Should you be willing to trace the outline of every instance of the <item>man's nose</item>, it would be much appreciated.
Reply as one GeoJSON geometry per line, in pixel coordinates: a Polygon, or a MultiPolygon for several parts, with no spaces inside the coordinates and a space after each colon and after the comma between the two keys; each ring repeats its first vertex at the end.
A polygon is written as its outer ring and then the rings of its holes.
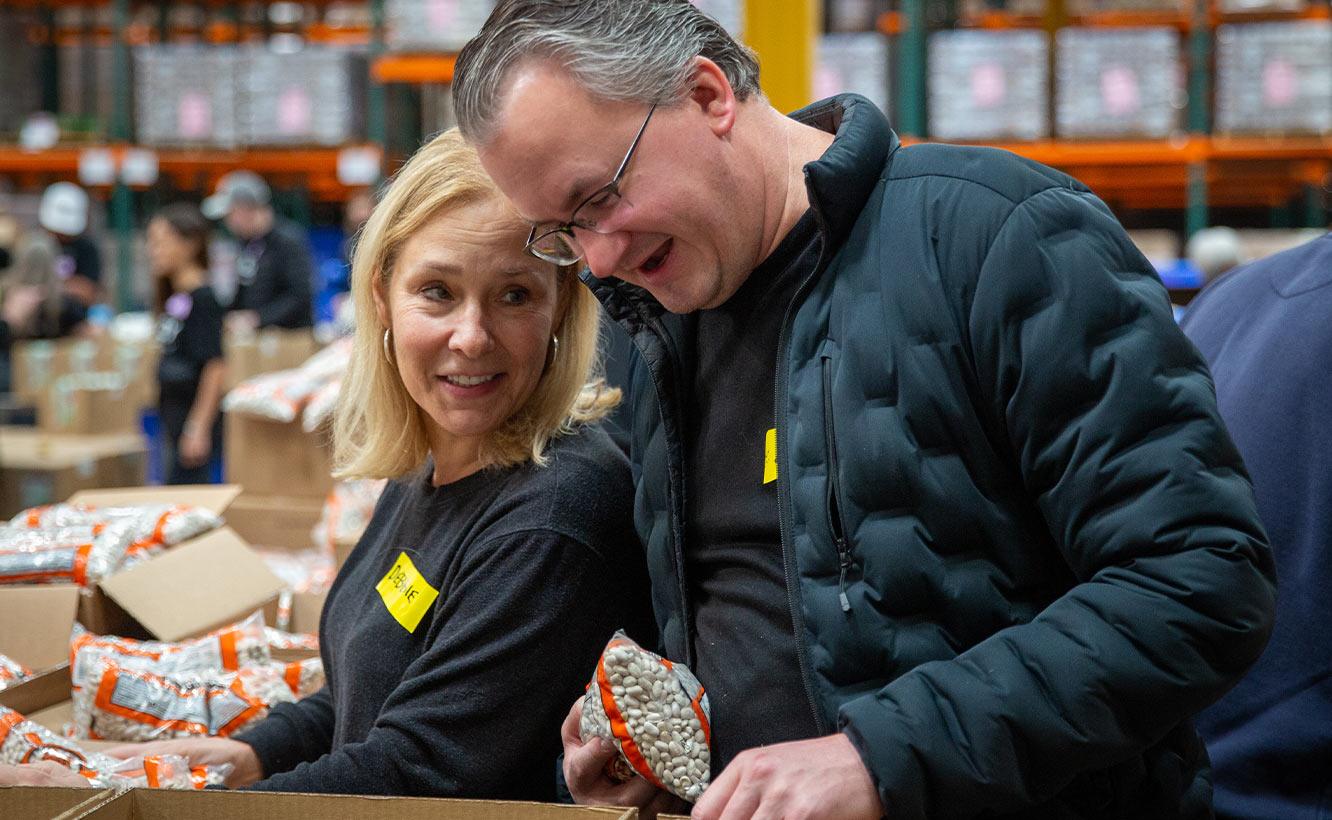
{"type": "Polygon", "coordinates": [[[593,274],[599,278],[613,276],[620,272],[625,262],[625,256],[630,246],[630,234],[621,230],[604,234],[576,229],[577,238],[584,255],[584,260],[593,274]]]}

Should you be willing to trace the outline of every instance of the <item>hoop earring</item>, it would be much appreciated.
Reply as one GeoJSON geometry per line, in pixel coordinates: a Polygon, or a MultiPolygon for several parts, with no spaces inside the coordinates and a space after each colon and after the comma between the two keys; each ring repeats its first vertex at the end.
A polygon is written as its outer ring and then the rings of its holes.
{"type": "Polygon", "coordinates": [[[395,364],[391,352],[391,329],[385,329],[382,339],[383,341],[383,354],[386,361],[390,364],[395,364]]]}

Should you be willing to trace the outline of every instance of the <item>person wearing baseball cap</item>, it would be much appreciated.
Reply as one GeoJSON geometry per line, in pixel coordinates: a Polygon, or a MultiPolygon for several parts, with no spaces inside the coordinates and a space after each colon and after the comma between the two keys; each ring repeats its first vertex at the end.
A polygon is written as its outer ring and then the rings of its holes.
{"type": "Polygon", "coordinates": [[[97,245],[87,234],[90,201],[87,193],[75,183],[55,182],[44,190],[39,206],[38,219],[40,226],[53,236],[59,247],[55,266],[66,293],[86,307],[95,303],[99,299],[102,262],[97,245]]]}
{"type": "Polygon", "coordinates": [[[202,202],[202,211],[208,218],[222,221],[242,245],[237,262],[238,284],[227,325],[252,329],[264,327],[301,328],[313,326],[312,294],[314,267],[310,251],[301,228],[274,213],[271,203],[271,190],[262,177],[252,171],[238,170],[224,175],[219,182],[216,192],[202,202]]]}

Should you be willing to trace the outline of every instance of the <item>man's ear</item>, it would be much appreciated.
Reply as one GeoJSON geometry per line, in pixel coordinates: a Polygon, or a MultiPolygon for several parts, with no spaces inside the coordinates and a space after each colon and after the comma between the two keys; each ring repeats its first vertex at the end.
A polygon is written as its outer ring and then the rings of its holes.
{"type": "Polygon", "coordinates": [[[735,124],[738,102],[730,82],[717,64],[709,59],[701,56],[694,58],[692,85],[689,99],[706,118],[710,129],[718,137],[727,137],[735,124]]]}

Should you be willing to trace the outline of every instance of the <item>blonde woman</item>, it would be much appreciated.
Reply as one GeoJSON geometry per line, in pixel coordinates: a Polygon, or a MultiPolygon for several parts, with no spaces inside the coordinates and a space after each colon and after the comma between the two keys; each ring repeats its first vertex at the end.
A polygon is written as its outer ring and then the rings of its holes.
{"type": "Polygon", "coordinates": [[[353,293],[359,317],[356,346],[335,421],[336,462],[342,476],[392,478],[365,534],[331,589],[319,636],[329,684],[301,703],[276,708],[259,726],[237,738],[169,741],[153,745],[203,761],[234,764],[229,786],[272,790],[536,799],[553,799],[560,726],[570,700],[581,692],[605,641],[617,626],[647,624],[644,567],[631,522],[631,479],[626,461],[596,423],[619,399],[595,378],[599,307],[571,270],[538,260],[523,252],[528,229],[498,193],[455,131],[431,141],[402,169],[361,233],[353,260],[353,293]]]}

